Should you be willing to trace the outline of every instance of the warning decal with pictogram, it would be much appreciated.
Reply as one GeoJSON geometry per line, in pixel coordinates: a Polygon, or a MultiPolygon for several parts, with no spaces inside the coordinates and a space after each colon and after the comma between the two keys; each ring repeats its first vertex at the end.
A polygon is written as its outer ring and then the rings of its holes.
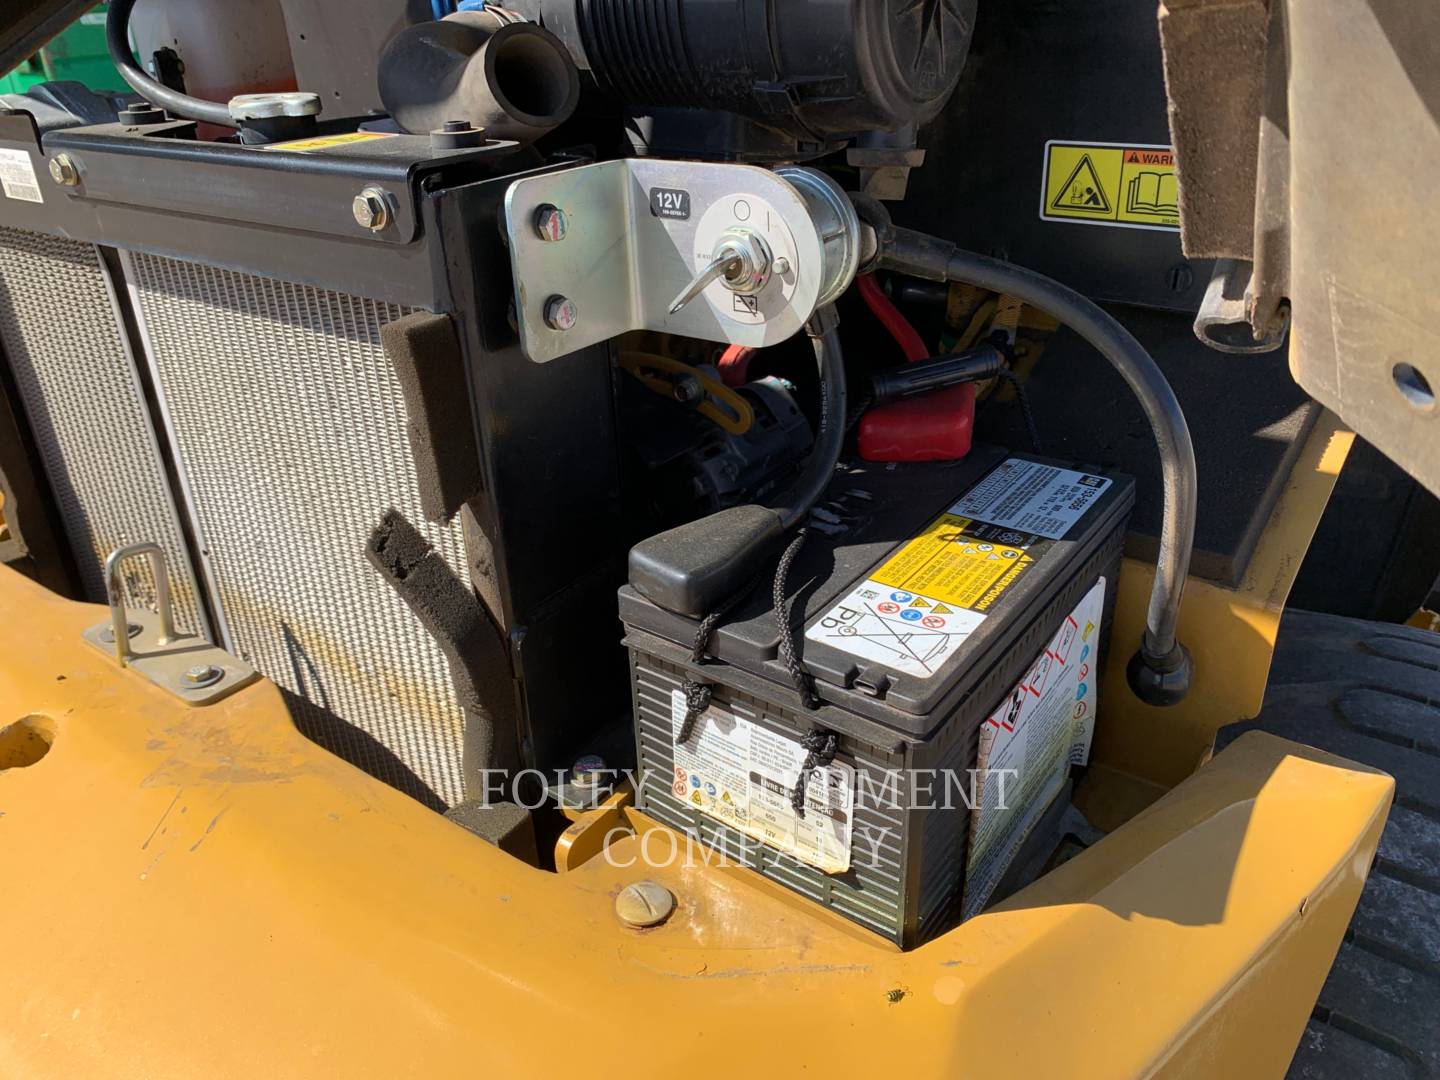
{"type": "Polygon", "coordinates": [[[1178,184],[1173,151],[1166,146],[1051,141],[1045,143],[1040,215],[1046,221],[1089,223],[1114,227],[1175,231],[1179,228],[1178,184]]]}
{"type": "Polygon", "coordinates": [[[1063,214],[1078,212],[1110,216],[1112,206],[1089,153],[1082,155],[1056,193],[1050,204],[1051,211],[1063,214]]]}

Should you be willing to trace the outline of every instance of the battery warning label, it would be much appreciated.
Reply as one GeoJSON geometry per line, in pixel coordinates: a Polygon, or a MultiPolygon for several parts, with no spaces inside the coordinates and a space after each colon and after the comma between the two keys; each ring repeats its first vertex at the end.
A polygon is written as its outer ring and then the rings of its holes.
{"type": "Polygon", "coordinates": [[[1027,672],[981,727],[977,760],[978,800],[972,811],[964,899],[964,917],[969,918],[984,907],[1037,821],[1063,784],[1070,765],[1087,763],[1093,731],[1098,670],[1099,626],[1103,617],[1106,581],[1102,576],[1063,622],[1027,672]]]}
{"type": "Polygon", "coordinates": [[[839,761],[812,769],[807,778],[804,816],[793,810],[792,795],[808,754],[800,742],[744,718],[732,710],[711,705],[697,721],[687,741],[679,740],[686,712],[684,691],[673,690],[671,715],[674,756],[673,796],[688,806],[824,872],[841,873],[850,868],[854,804],[854,767],[839,761]]]}
{"type": "Polygon", "coordinates": [[[1046,539],[1061,539],[1112,483],[1109,479],[1011,457],[997,467],[920,534],[909,540],[806,631],[806,638],[920,678],[931,678],[979,627],[998,599],[1036,565],[1030,548],[1046,539]]]}
{"type": "Polygon", "coordinates": [[[1046,142],[1040,216],[1045,220],[1074,221],[1121,227],[1175,231],[1179,229],[1178,182],[1176,177],[1173,151],[1169,146],[1066,142],[1046,142]]]}

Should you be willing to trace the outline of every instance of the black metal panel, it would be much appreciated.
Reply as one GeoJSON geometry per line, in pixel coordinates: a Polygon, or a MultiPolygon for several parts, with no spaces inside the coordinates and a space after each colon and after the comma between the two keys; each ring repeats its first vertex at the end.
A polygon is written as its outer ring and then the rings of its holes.
{"type": "Polygon", "coordinates": [[[1069,4],[1054,0],[1012,0],[981,5],[970,60],[960,87],[943,115],[921,133],[928,155],[925,165],[911,175],[910,198],[894,209],[897,221],[944,237],[973,250],[991,253],[1054,277],[1096,299],[1195,312],[1210,277],[1210,263],[1183,259],[1179,233],[1043,220],[1039,217],[1046,141],[1168,145],[1170,141],[1154,0],[1096,0],[1069,4]]]}
{"type": "Polygon", "coordinates": [[[8,71],[33,54],[93,5],[92,0],[8,0],[0,14],[0,71],[8,71]]]}
{"type": "Polygon", "coordinates": [[[442,310],[438,297],[447,292],[430,271],[429,239],[418,219],[421,187],[444,187],[535,168],[539,160],[509,143],[463,151],[432,151],[426,138],[407,136],[378,139],[338,151],[304,153],[175,138],[190,125],[172,124],[146,129],[113,124],[49,132],[41,139],[28,113],[0,111],[0,147],[27,149],[36,168],[43,204],[0,198],[0,224],[258,274],[403,305],[442,310]],[[375,182],[393,194],[399,227],[373,234],[353,221],[351,203],[362,188],[375,182]],[[71,188],[54,183],[47,172],[47,160],[60,151],[72,156],[81,171],[81,183],[71,188]]]}
{"type": "Polygon", "coordinates": [[[447,290],[441,302],[456,309],[462,344],[472,359],[469,367],[485,491],[475,515],[492,548],[489,554],[503,610],[497,613],[507,631],[528,722],[529,755],[542,766],[563,767],[593,731],[628,708],[614,597],[624,578],[624,558],[628,545],[622,522],[614,402],[608,347],[599,346],[539,365],[522,354],[507,303],[515,292],[497,221],[510,178],[433,191],[427,198],[425,223],[434,240],[437,284],[447,290]]]}

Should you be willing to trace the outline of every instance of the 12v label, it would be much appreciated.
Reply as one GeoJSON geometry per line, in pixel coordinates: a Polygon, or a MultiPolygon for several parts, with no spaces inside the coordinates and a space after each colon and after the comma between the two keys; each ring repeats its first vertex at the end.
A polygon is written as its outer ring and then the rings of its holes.
{"type": "Polygon", "coordinates": [[[1045,220],[1081,222],[1119,227],[1176,231],[1179,227],[1178,187],[1173,150],[1166,145],[1046,142],[1040,215],[1045,220]]]}
{"type": "Polygon", "coordinates": [[[661,218],[677,220],[688,220],[691,215],[691,197],[688,191],[677,189],[652,188],[650,192],[650,204],[652,215],[661,218]]]}

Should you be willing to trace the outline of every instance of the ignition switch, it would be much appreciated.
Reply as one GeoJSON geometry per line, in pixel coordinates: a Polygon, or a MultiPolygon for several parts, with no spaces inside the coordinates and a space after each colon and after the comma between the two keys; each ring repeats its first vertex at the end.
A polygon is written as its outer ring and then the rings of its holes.
{"type": "Polygon", "coordinates": [[[710,261],[691,281],[669,308],[669,314],[674,315],[702,293],[712,283],[719,280],[724,287],[733,293],[747,295],[759,292],[769,280],[771,267],[771,251],[762,236],[750,229],[734,228],[723,234],[710,261]]]}

